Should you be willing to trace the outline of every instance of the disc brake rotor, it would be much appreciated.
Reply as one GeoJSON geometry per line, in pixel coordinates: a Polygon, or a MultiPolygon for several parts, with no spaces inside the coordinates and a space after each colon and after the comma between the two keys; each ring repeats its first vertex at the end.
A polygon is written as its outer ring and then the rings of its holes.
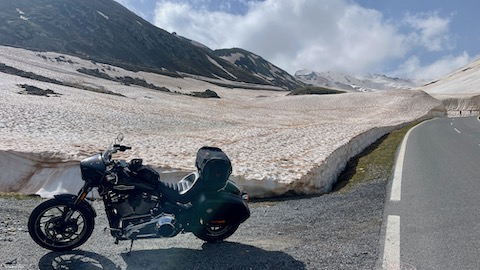
{"type": "Polygon", "coordinates": [[[78,230],[78,228],[77,219],[70,220],[66,223],[61,222],[61,217],[55,217],[57,218],[53,218],[45,223],[45,234],[51,239],[59,240],[63,240],[71,238],[78,230]]]}

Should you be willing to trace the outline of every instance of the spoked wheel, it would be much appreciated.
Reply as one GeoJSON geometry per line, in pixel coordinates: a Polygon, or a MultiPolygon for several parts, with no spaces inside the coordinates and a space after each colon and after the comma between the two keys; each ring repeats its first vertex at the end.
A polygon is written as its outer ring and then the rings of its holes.
{"type": "Polygon", "coordinates": [[[65,202],[52,199],[42,203],[34,209],[29,218],[28,225],[29,234],[36,243],[45,248],[55,251],[67,251],[82,245],[92,234],[94,226],[94,216],[84,208],[80,207],[74,211],[70,218],[66,221],[64,220],[69,208],[65,202]]]}
{"type": "Polygon", "coordinates": [[[221,241],[229,237],[238,229],[239,225],[240,224],[233,224],[231,225],[206,225],[197,230],[193,232],[196,237],[205,241],[210,242],[216,242],[221,241]]]}

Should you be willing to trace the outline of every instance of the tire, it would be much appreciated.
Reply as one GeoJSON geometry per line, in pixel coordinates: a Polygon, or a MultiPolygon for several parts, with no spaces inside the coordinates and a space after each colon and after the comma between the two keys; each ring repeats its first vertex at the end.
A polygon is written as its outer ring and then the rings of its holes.
{"type": "Polygon", "coordinates": [[[238,228],[240,224],[234,224],[232,225],[206,225],[201,227],[197,230],[193,231],[193,234],[198,238],[207,242],[211,242],[212,243],[222,241],[227,238],[231,236],[238,228]]]}
{"type": "Polygon", "coordinates": [[[50,199],[37,206],[32,212],[28,221],[28,230],[30,235],[35,242],[45,248],[54,251],[69,251],[85,243],[92,234],[94,226],[94,215],[86,207],[81,204],[74,212],[68,222],[61,221],[63,215],[69,207],[67,202],[54,199],[50,199]]]}

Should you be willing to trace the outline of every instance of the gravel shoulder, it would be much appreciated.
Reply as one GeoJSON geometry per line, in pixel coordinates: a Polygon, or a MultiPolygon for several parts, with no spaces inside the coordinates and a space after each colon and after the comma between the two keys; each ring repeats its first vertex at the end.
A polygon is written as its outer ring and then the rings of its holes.
{"type": "Polygon", "coordinates": [[[97,211],[96,226],[92,237],[80,248],[67,253],[51,252],[36,245],[28,234],[26,223],[30,212],[42,200],[34,198],[24,199],[0,198],[0,269],[201,269],[374,269],[379,255],[379,241],[382,224],[387,181],[383,178],[359,184],[347,191],[336,192],[320,196],[277,201],[251,202],[251,218],[241,225],[237,232],[225,242],[216,244],[208,244],[196,238],[191,234],[185,234],[169,239],[136,240],[130,253],[130,241],[125,241],[115,245],[114,240],[105,229],[107,223],[102,204],[97,201],[92,204],[97,211]]]}

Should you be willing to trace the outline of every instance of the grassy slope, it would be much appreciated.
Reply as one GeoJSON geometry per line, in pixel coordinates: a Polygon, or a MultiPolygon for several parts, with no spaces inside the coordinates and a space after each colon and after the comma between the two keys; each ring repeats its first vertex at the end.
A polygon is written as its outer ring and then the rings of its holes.
{"type": "Polygon", "coordinates": [[[382,137],[357,156],[353,158],[348,162],[346,167],[339,177],[338,182],[334,190],[337,191],[346,191],[354,185],[376,179],[384,179],[386,182],[390,177],[394,163],[397,149],[408,130],[419,123],[413,123],[382,137]]]}

